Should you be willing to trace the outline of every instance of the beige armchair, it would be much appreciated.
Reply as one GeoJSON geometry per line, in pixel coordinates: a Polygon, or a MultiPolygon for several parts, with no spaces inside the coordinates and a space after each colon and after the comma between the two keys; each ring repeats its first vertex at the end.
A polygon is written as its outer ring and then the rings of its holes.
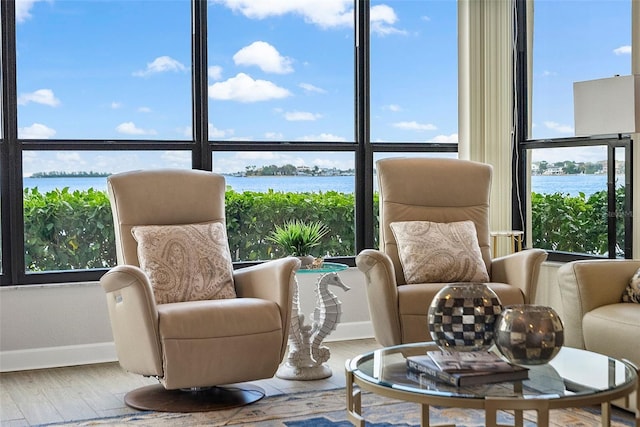
{"type": "Polygon", "coordinates": [[[388,158],[376,162],[379,187],[380,219],[380,250],[366,249],[356,256],[356,265],[365,275],[369,308],[376,340],[383,346],[431,340],[427,323],[427,310],[434,296],[447,283],[425,283],[407,284],[400,259],[396,239],[391,229],[391,223],[402,221],[427,221],[439,223],[448,223],[469,220],[474,222],[481,254],[490,280],[489,285],[497,294],[503,305],[533,302],[540,265],[548,257],[545,251],[538,249],[526,250],[491,260],[489,220],[489,204],[492,170],[491,165],[456,159],[417,158],[388,158]]]}
{"type": "MultiPolygon", "coordinates": [[[[141,269],[137,241],[131,230],[138,226],[157,225],[165,226],[191,224],[224,224],[217,229],[224,230],[225,218],[225,181],[222,176],[208,172],[193,170],[151,170],[117,174],[108,177],[108,189],[114,221],[118,264],[102,277],[119,363],[127,371],[158,379],[160,383],[128,392],[124,401],[133,408],[180,412],[211,410],[250,403],[265,395],[261,388],[248,384],[226,388],[220,386],[268,378],[274,375],[285,353],[289,329],[295,272],[300,262],[293,256],[234,271],[229,267],[227,274],[237,295],[233,298],[189,300],[182,302],[157,303],[160,283],[152,283],[147,273],[141,269]]],[[[207,256],[196,261],[205,268],[222,263],[207,256]]],[[[212,272],[195,272],[203,276],[212,272]]],[[[226,233],[222,233],[222,240],[226,242],[226,233]]],[[[206,255],[210,246],[205,245],[206,255]]],[[[231,268],[230,255],[227,264],[231,268]]]]}
{"type": "MultiPolygon", "coordinates": [[[[585,349],[620,359],[625,359],[640,367],[640,304],[622,302],[622,295],[631,278],[640,266],[640,260],[584,260],[570,262],[561,266],[558,271],[558,282],[562,303],[565,345],[585,349]]],[[[616,403],[620,406],[633,410],[638,409],[638,396],[627,401],[616,403]]]]}

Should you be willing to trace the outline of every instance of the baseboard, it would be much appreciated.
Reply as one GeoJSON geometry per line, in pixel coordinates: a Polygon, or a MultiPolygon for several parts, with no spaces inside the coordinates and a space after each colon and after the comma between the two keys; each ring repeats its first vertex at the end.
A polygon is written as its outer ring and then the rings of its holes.
{"type": "MultiPolygon", "coordinates": [[[[115,346],[112,342],[66,346],[7,351],[0,351],[0,372],[7,372],[60,367],[112,362],[117,361],[115,346]]],[[[370,338],[374,336],[371,321],[346,323],[337,325],[337,329],[324,340],[327,342],[370,338]]]]}
{"type": "Polygon", "coordinates": [[[117,361],[115,346],[114,342],[108,342],[104,343],[96,343],[81,345],[64,346],[21,350],[5,351],[0,352],[0,372],[6,372],[71,366],[110,362],[117,361]]]}

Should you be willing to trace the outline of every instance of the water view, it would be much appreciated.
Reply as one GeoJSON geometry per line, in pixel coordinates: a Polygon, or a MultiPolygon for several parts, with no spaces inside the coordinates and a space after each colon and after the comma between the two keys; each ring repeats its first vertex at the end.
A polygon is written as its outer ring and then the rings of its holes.
{"type": "MultiPolygon", "coordinates": [[[[335,191],[345,193],[352,193],[355,185],[353,176],[269,176],[249,177],[225,176],[227,185],[237,192],[250,191],[259,192],[276,191],[299,192],[318,192],[335,191]]],[[[607,189],[607,175],[597,174],[599,175],[537,175],[532,177],[532,191],[543,194],[552,194],[558,192],[576,197],[581,191],[587,195],[607,189]]],[[[106,191],[106,177],[58,177],[36,178],[25,177],[23,181],[24,188],[37,188],[42,193],[68,187],[70,191],[77,190],[86,190],[90,188],[101,191],[106,191]]],[[[618,176],[616,183],[618,187],[624,185],[624,176],[618,176]]]]}

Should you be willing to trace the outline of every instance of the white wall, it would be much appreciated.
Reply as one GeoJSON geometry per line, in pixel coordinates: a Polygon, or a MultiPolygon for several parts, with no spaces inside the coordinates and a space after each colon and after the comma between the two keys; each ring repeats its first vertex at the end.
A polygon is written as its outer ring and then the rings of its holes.
{"type": "MultiPolygon", "coordinates": [[[[75,283],[71,284],[7,287],[0,288],[0,372],[104,362],[116,360],[104,294],[98,283],[75,283]]],[[[357,269],[351,268],[339,274],[344,283],[351,287],[351,291],[345,292],[337,288],[330,288],[342,303],[342,317],[337,329],[328,337],[327,341],[348,339],[367,338],[373,336],[367,304],[364,277],[357,269]]],[[[541,269],[538,291],[535,303],[554,307],[562,319],[560,300],[555,273],[559,264],[545,263],[541,269]]],[[[315,303],[315,275],[298,275],[301,300],[301,310],[308,322],[315,303]]]]}
{"type": "MultiPolygon", "coordinates": [[[[104,294],[98,282],[68,284],[4,287],[0,288],[0,372],[115,361],[116,357],[104,294]]],[[[343,282],[352,288],[347,293],[337,288],[331,288],[342,303],[342,323],[325,341],[373,337],[366,300],[364,278],[357,269],[352,268],[340,273],[343,282]]],[[[311,274],[298,275],[301,311],[308,321],[315,305],[315,283],[318,276],[311,274]]]]}

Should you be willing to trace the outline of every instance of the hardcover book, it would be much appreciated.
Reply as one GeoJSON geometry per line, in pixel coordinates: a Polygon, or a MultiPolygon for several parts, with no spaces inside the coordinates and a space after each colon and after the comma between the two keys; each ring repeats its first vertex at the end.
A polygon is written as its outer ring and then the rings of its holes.
{"type": "Polygon", "coordinates": [[[447,372],[457,372],[470,370],[473,371],[509,371],[513,370],[515,365],[510,364],[495,353],[488,351],[475,351],[467,352],[438,350],[440,351],[428,351],[427,354],[437,366],[440,369],[447,372]]]}
{"type": "Polygon", "coordinates": [[[467,368],[456,370],[449,367],[445,370],[440,369],[429,355],[408,356],[406,362],[408,370],[423,374],[431,378],[457,387],[461,387],[473,385],[495,383],[509,381],[518,381],[528,379],[528,368],[515,365],[511,365],[506,362],[509,367],[492,370],[483,365],[484,370],[467,368]]]}

